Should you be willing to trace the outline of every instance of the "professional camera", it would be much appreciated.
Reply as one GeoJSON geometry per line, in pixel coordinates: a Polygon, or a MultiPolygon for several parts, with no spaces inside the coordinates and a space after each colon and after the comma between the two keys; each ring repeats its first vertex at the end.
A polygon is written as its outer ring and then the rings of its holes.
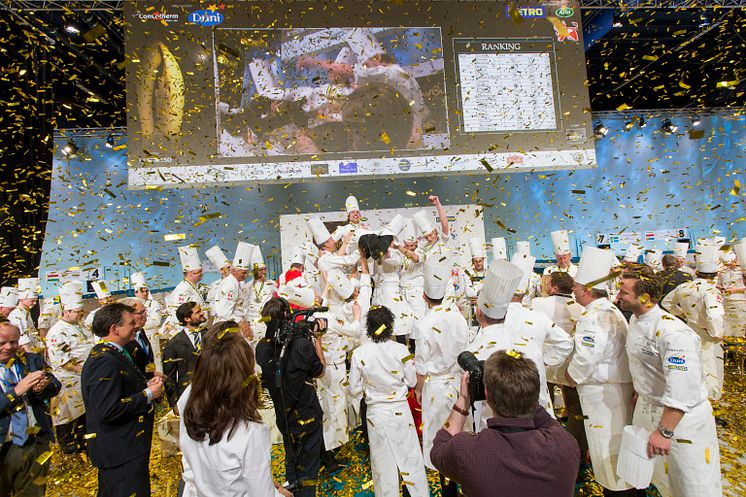
{"type": "Polygon", "coordinates": [[[318,335],[323,334],[326,330],[326,324],[324,320],[318,320],[312,315],[318,312],[327,312],[329,307],[318,307],[314,308],[294,311],[288,319],[282,321],[279,326],[275,339],[281,343],[285,343],[295,338],[310,338],[314,335],[318,335]]]}
{"type": "Polygon", "coordinates": [[[485,361],[477,359],[475,355],[468,351],[460,353],[457,360],[459,365],[464,371],[469,373],[469,394],[471,402],[486,400],[484,382],[484,367],[485,361]]]}

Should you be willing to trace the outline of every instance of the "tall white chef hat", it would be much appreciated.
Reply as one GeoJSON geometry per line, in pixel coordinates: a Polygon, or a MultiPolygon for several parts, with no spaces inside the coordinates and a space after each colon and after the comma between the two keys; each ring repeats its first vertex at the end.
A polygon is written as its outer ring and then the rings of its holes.
{"type": "Polygon", "coordinates": [[[734,245],[734,251],[738,260],[742,273],[746,273],[746,238],[742,238],[739,242],[734,245]]]}
{"type": "Polygon", "coordinates": [[[240,270],[248,270],[252,269],[252,259],[256,246],[245,242],[238,242],[233,261],[233,267],[240,270]]]}
{"type": "Polygon", "coordinates": [[[404,224],[403,228],[399,235],[400,239],[405,242],[415,242],[417,239],[417,235],[414,223],[412,218],[406,218],[404,224]]]}
{"type": "Polygon", "coordinates": [[[27,299],[33,299],[38,298],[39,294],[39,288],[40,278],[18,278],[18,296],[20,300],[27,299]]]}
{"type": "Polygon", "coordinates": [[[554,252],[557,255],[567,254],[571,253],[569,242],[569,236],[567,230],[557,230],[550,233],[554,252]]]}
{"type": "Polygon", "coordinates": [[[446,293],[449,282],[451,277],[452,263],[448,258],[431,257],[426,260],[423,268],[424,278],[424,292],[430,299],[437,300],[443,299],[446,293]]]}
{"type": "Polygon", "coordinates": [[[724,245],[719,248],[718,254],[719,256],[719,261],[724,264],[728,264],[736,260],[737,257],[732,247],[724,245]]]}
{"type": "Polygon", "coordinates": [[[341,299],[345,300],[352,296],[355,289],[354,283],[341,271],[337,269],[332,269],[327,274],[328,281],[332,289],[338,294],[341,299]]]}
{"type": "Polygon", "coordinates": [[[296,247],[293,251],[292,256],[291,254],[290,264],[298,264],[302,265],[305,263],[306,251],[304,247],[296,247]]]}
{"type": "Polygon", "coordinates": [[[523,271],[518,267],[504,260],[492,261],[492,263],[487,270],[483,281],[483,285],[477,300],[477,305],[480,311],[492,319],[504,319],[508,306],[516,292],[523,275],[523,271]]]}
{"type": "Polygon", "coordinates": [[[186,272],[202,269],[202,266],[198,251],[195,247],[188,246],[178,247],[180,259],[183,271],[186,272]]]}
{"type": "Polygon", "coordinates": [[[16,307],[18,303],[19,298],[19,294],[18,290],[14,287],[2,287],[0,290],[0,307],[16,307]]]}
{"type": "Polygon", "coordinates": [[[61,286],[59,290],[60,303],[63,310],[74,310],[83,308],[83,286],[82,282],[76,281],[71,281],[61,286]]]}
{"type": "Polygon", "coordinates": [[[131,285],[134,290],[138,290],[142,288],[149,288],[146,281],[144,274],[141,272],[137,272],[130,275],[130,281],[131,285]]]}
{"type": "Polygon", "coordinates": [[[368,28],[353,28],[350,32],[347,38],[347,42],[352,50],[355,54],[358,62],[362,63],[377,55],[384,54],[385,51],[381,45],[368,28]]]}
{"type": "Polygon", "coordinates": [[[397,214],[380,230],[379,234],[380,236],[388,235],[393,236],[398,238],[399,235],[403,229],[405,224],[405,220],[401,214],[397,214]]]}
{"type": "Polygon", "coordinates": [[[673,248],[673,253],[675,257],[686,258],[689,248],[689,242],[683,242],[675,241],[673,248]]]}
{"type": "Polygon", "coordinates": [[[297,287],[286,285],[278,289],[278,295],[286,300],[291,304],[304,308],[308,308],[313,307],[315,300],[315,294],[312,288],[306,287],[297,287]]]}
{"type": "Polygon", "coordinates": [[[521,277],[516,289],[516,293],[521,294],[525,294],[529,288],[530,279],[532,274],[536,259],[535,257],[522,253],[517,253],[512,255],[511,264],[516,267],[521,271],[521,277]]]}
{"type": "Polygon", "coordinates": [[[111,296],[111,292],[108,288],[104,280],[98,280],[96,281],[92,281],[91,284],[95,292],[97,297],[99,300],[104,299],[111,296]]]}
{"type": "Polygon", "coordinates": [[[709,245],[713,245],[719,248],[720,247],[725,244],[726,240],[726,238],[721,236],[714,236],[710,238],[709,245]]]}
{"type": "Polygon", "coordinates": [[[252,267],[263,268],[267,267],[264,261],[260,245],[255,245],[251,257],[251,263],[252,267]]]}
{"type": "Polygon", "coordinates": [[[503,237],[491,238],[492,254],[493,260],[507,260],[507,248],[505,240],[503,237]]]}
{"type": "Polygon", "coordinates": [[[356,211],[360,211],[359,203],[356,197],[352,195],[351,195],[346,198],[345,203],[345,207],[346,211],[349,215],[350,212],[356,211]]]}
{"type": "Polygon", "coordinates": [[[472,259],[477,258],[485,258],[485,251],[483,245],[482,238],[469,238],[468,241],[472,259]]]}
{"type": "Polygon", "coordinates": [[[413,221],[416,227],[419,231],[422,236],[429,233],[435,229],[426,210],[423,209],[414,214],[413,221]]]}
{"type": "Polygon", "coordinates": [[[718,253],[718,246],[714,245],[697,245],[695,249],[696,271],[703,273],[717,273],[719,260],[718,253]]]}
{"type": "Polygon", "coordinates": [[[582,251],[575,280],[576,283],[587,286],[591,283],[598,282],[591,286],[596,289],[603,290],[607,289],[607,281],[599,281],[607,277],[614,266],[615,258],[611,251],[589,246],[585,246],[582,251]]]}
{"type": "Polygon", "coordinates": [[[211,262],[214,267],[219,270],[226,266],[231,265],[231,261],[227,257],[219,246],[215,245],[206,251],[205,254],[211,262]]]}
{"type": "Polygon", "coordinates": [[[319,218],[312,218],[307,221],[307,226],[313,238],[316,245],[320,246],[331,238],[331,235],[321,219],[319,218]]]}
{"type": "Polygon", "coordinates": [[[644,263],[649,266],[656,267],[660,266],[662,258],[662,249],[646,249],[644,256],[644,263]]]}
{"type": "Polygon", "coordinates": [[[517,241],[516,244],[516,253],[520,254],[531,255],[531,248],[530,241],[517,241]]]}
{"type": "Polygon", "coordinates": [[[635,244],[630,244],[627,249],[627,250],[623,259],[625,262],[636,263],[641,255],[643,248],[642,246],[635,244]]]}

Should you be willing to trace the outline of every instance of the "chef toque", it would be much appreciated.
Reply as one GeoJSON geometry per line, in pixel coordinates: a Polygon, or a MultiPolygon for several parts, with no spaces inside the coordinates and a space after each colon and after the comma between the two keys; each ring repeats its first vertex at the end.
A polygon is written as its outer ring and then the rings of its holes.
{"type": "Polygon", "coordinates": [[[479,310],[487,316],[493,319],[503,319],[514,294],[517,292],[518,286],[523,276],[524,271],[515,265],[503,260],[496,260],[490,265],[485,274],[482,289],[478,297],[477,304],[479,310]]]}

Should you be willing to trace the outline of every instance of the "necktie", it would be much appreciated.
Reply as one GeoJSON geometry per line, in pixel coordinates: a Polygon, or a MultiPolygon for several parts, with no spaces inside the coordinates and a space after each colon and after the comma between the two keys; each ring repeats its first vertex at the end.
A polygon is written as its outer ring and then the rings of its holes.
{"type": "Polygon", "coordinates": [[[202,343],[201,333],[198,331],[192,333],[193,337],[193,341],[195,348],[197,351],[201,351],[201,347],[202,343]]]}
{"type": "MultiPolygon", "coordinates": [[[[13,444],[19,446],[23,446],[28,439],[28,418],[25,407],[25,400],[22,408],[14,412],[11,416],[11,421],[10,430],[13,444]]],[[[3,383],[6,391],[12,391],[16,386],[18,381],[15,376],[9,368],[3,368],[3,383]]]]}
{"type": "Polygon", "coordinates": [[[149,354],[149,350],[146,343],[144,338],[143,335],[144,332],[141,331],[136,335],[138,343],[143,351],[145,352],[146,356],[149,354]]]}

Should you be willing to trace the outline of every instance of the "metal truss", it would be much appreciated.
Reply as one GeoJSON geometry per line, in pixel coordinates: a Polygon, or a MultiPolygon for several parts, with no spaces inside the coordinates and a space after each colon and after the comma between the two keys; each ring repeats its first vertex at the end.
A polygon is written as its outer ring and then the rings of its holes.
{"type": "Polygon", "coordinates": [[[0,0],[4,8],[16,11],[36,11],[81,12],[102,11],[113,12],[122,10],[125,0],[90,0],[86,1],[70,0],[0,0]]]}

